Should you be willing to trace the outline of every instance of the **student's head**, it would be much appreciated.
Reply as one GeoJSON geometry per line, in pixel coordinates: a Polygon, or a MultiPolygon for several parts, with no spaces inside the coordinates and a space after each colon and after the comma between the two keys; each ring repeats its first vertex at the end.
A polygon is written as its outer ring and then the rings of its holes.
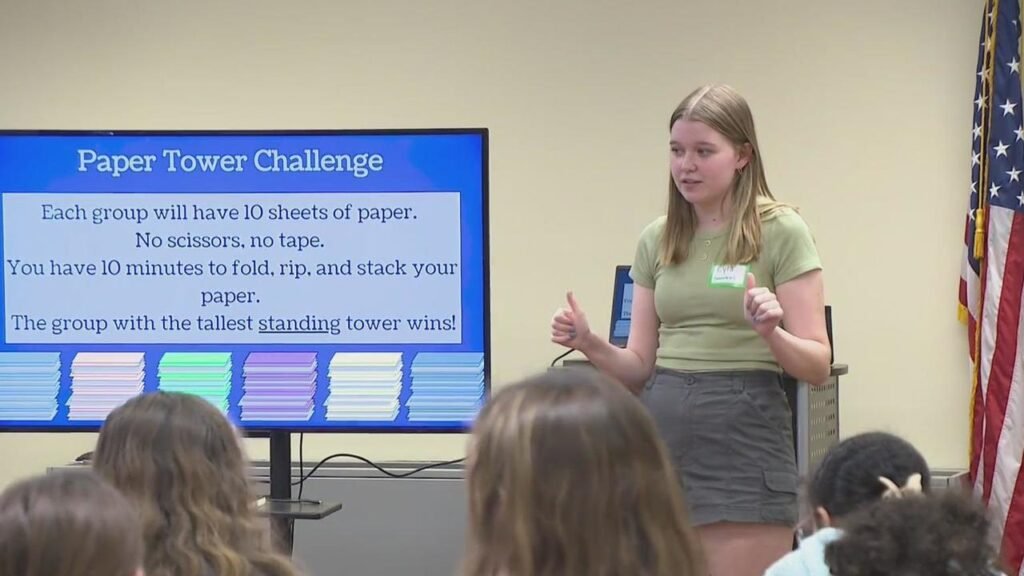
{"type": "Polygon", "coordinates": [[[647,576],[695,576],[701,563],[698,540],[689,526],[678,478],[666,457],[665,449],[646,410],[626,389],[588,370],[556,370],[525,380],[497,392],[478,417],[470,442],[468,461],[469,522],[465,576],[530,576],[580,574],[643,574],[647,576]]]}
{"type": "Polygon", "coordinates": [[[930,473],[924,457],[908,442],[894,435],[882,432],[868,432],[844,440],[831,449],[819,465],[812,478],[809,489],[809,499],[815,513],[815,520],[820,525],[832,525],[840,522],[849,514],[880,499],[883,495],[893,493],[896,488],[902,491],[911,491],[918,485],[923,492],[929,492],[930,473]]]}
{"type": "Polygon", "coordinates": [[[270,550],[263,525],[258,522],[253,509],[254,498],[248,482],[248,464],[237,431],[222,413],[209,402],[197,396],[178,393],[155,392],[135,397],[111,412],[102,426],[94,453],[94,467],[137,505],[141,513],[146,546],[146,576],[179,576],[212,572],[222,576],[237,576],[248,573],[246,566],[268,562],[266,576],[289,572],[270,550]]]}
{"type": "Polygon", "coordinates": [[[679,249],[683,258],[696,224],[695,205],[721,211],[727,216],[733,233],[727,247],[731,256],[738,261],[747,262],[756,258],[760,247],[759,199],[774,200],[767,184],[751,111],[745,99],[732,88],[725,85],[706,85],[692,92],[679,104],[670,117],[670,173],[667,230],[664,258],[672,256],[671,249],[679,249]]]}
{"type": "Polygon", "coordinates": [[[137,513],[124,497],[97,475],[87,470],[57,472],[24,480],[11,485],[0,494],[0,576],[133,576],[142,572],[143,546],[137,513]]]}
{"type": "Polygon", "coordinates": [[[145,503],[147,515],[163,518],[168,512],[172,515],[186,514],[187,509],[216,510],[231,514],[244,512],[250,505],[245,457],[235,428],[213,405],[197,396],[177,393],[156,392],[135,397],[111,412],[103,424],[94,453],[94,467],[126,494],[145,503]]]}
{"type": "Polygon", "coordinates": [[[996,574],[997,558],[989,536],[990,525],[982,505],[968,493],[955,490],[945,490],[933,495],[882,500],[851,516],[850,521],[844,528],[843,537],[828,545],[825,552],[825,558],[833,576],[955,576],[996,574]]]}

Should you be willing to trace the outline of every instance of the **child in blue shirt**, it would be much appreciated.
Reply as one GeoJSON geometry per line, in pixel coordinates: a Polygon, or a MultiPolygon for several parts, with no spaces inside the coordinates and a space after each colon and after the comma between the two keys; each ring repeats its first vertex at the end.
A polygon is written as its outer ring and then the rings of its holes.
{"type": "Polygon", "coordinates": [[[997,554],[990,536],[992,529],[985,508],[969,490],[942,490],[930,496],[912,497],[880,501],[853,515],[844,524],[842,537],[825,548],[825,558],[833,576],[999,576],[997,554]]]}
{"type": "Polygon", "coordinates": [[[801,540],[798,549],[788,554],[769,567],[764,576],[830,576],[830,570],[825,561],[825,547],[842,535],[843,523],[847,516],[885,497],[929,491],[930,473],[925,459],[911,444],[896,436],[882,432],[870,432],[848,438],[837,445],[826,455],[811,479],[808,494],[816,530],[812,535],[801,540]]]}

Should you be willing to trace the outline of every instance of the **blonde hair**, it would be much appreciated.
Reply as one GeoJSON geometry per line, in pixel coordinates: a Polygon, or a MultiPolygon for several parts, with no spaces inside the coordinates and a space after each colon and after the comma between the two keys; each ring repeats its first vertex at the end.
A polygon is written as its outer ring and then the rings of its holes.
{"type": "Polygon", "coordinates": [[[678,477],[666,457],[666,451],[645,408],[621,386],[591,371],[557,370],[500,390],[482,411],[474,427],[468,463],[469,522],[463,576],[545,576],[586,575],[698,576],[703,565],[698,539],[689,524],[678,477]]]}
{"type": "MultiPolygon", "coordinates": [[[[672,113],[669,124],[670,131],[677,120],[688,120],[701,122],[723,135],[738,150],[749,144],[750,160],[734,177],[731,191],[732,212],[723,264],[749,263],[758,259],[762,248],[762,220],[771,217],[784,205],[775,201],[766,181],[762,157],[757,141],[752,113],[745,99],[728,85],[706,85],[687,95],[672,113]]],[[[683,198],[674,181],[670,175],[668,189],[668,204],[666,224],[660,247],[659,258],[661,265],[667,266],[683,262],[687,257],[697,224],[693,206],[683,198]]]]}
{"type": "Polygon", "coordinates": [[[0,496],[0,576],[133,576],[143,565],[143,547],[137,515],[129,503],[112,487],[89,470],[57,471],[11,484],[0,496]]]}
{"type": "Polygon", "coordinates": [[[101,429],[94,455],[94,468],[133,501],[140,513],[146,550],[145,571],[147,576],[193,576],[204,574],[223,576],[293,576],[297,573],[288,559],[274,550],[266,527],[257,519],[253,505],[255,499],[248,481],[248,464],[235,429],[222,413],[206,400],[188,394],[156,392],[133,398],[110,414],[101,429]]]}

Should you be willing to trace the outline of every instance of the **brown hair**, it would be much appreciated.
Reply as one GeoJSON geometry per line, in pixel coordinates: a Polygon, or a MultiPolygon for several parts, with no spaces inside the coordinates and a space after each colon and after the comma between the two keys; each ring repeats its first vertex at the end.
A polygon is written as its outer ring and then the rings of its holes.
{"type": "Polygon", "coordinates": [[[665,449],[645,408],[624,388],[591,371],[564,369],[551,371],[503,389],[483,409],[474,427],[468,461],[469,523],[464,576],[540,576],[589,575],[697,576],[703,564],[697,537],[689,525],[679,481],[666,456],[665,449]]]}
{"type": "MultiPolygon", "coordinates": [[[[683,119],[701,122],[723,135],[737,150],[748,144],[751,156],[747,165],[735,175],[730,193],[733,211],[723,264],[749,263],[758,259],[762,245],[761,221],[774,215],[784,205],[776,202],[768,187],[752,114],[746,100],[728,85],[707,85],[696,90],[684,98],[672,113],[669,123],[670,130],[677,121],[683,119]]],[[[697,225],[694,207],[684,199],[670,175],[668,189],[668,204],[666,224],[660,247],[659,258],[663,266],[678,264],[686,259],[697,225]]]]}
{"type": "Polygon", "coordinates": [[[840,576],[885,576],[896,574],[903,576],[953,576],[999,574],[998,557],[990,539],[991,527],[984,507],[970,492],[948,489],[929,495],[913,495],[895,499],[883,499],[852,515],[851,521],[843,526],[843,537],[825,547],[825,559],[833,575],[840,576]]]}
{"type": "Polygon", "coordinates": [[[89,470],[57,471],[11,484],[0,496],[0,576],[132,576],[142,567],[143,547],[137,516],[130,504],[112,487],[89,470]]]}
{"type": "Polygon", "coordinates": [[[206,400],[188,394],[157,392],[135,397],[112,412],[102,426],[94,455],[94,467],[135,503],[141,514],[146,551],[146,576],[192,576],[209,573],[221,576],[293,576],[296,572],[289,560],[274,550],[266,526],[258,520],[254,508],[254,496],[248,481],[248,462],[235,429],[223,414],[206,400]]]}

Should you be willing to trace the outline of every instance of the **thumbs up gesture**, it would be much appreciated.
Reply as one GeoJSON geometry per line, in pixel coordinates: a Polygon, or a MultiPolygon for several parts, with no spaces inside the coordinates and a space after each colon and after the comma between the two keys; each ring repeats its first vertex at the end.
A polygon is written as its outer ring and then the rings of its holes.
{"type": "Polygon", "coordinates": [[[758,287],[754,274],[748,272],[743,304],[745,317],[752,325],[755,331],[762,337],[767,337],[779,326],[783,318],[784,312],[775,294],[765,287],[758,287]]]}
{"type": "Polygon", "coordinates": [[[567,347],[576,348],[591,332],[585,313],[581,310],[572,291],[568,291],[566,297],[568,306],[559,308],[552,317],[552,341],[567,347]]]}

